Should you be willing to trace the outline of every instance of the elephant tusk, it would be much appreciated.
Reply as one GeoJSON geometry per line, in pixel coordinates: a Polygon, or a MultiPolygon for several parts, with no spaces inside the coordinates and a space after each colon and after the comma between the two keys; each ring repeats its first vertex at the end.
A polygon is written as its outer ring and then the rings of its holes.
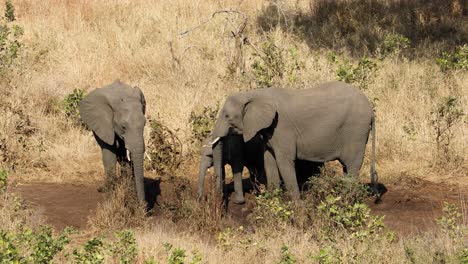
{"type": "Polygon", "coordinates": [[[210,144],[211,145],[213,145],[220,140],[220,137],[218,137],[214,139],[210,144]]]}
{"type": "Polygon", "coordinates": [[[146,153],[148,152],[144,152],[146,157],[147,157],[150,162],[152,162],[152,160],[148,154],[146,153]]]}
{"type": "Polygon", "coordinates": [[[129,161],[131,161],[130,155],[130,151],[128,150],[126,150],[126,154],[128,162],[129,161]]]}

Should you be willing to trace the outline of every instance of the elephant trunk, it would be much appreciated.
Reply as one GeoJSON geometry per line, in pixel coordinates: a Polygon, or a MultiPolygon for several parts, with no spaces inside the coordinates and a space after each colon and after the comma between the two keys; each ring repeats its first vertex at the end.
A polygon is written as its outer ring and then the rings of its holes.
{"type": "Polygon", "coordinates": [[[144,153],[142,152],[132,153],[131,151],[131,156],[133,164],[134,173],[136,188],[137,196],[139,201],[141,202],[145,202],[144,178],[144,172],[143,165],[144,157],[144,153]]]}
{"type": "Polygon", "coordinates": [[[218,193],[221,192],[224,185],[224,180],[225,174],[224,176],[223,147],[223,143],[224,145],[223,139],[221,139],[214,145],[213,150],[213,164],[216,176],[216,190],[218,193]]]}
{"type": "Polygon", "coordinates": [[[199,172],[198,187],[198,193],[197,200],[200,201],[203,195],[204,183],[206,175],[206,173],[208,169],[211,165],[211,160],[207,157],[202,157],[201,161],[200,162],[199,172]]]}

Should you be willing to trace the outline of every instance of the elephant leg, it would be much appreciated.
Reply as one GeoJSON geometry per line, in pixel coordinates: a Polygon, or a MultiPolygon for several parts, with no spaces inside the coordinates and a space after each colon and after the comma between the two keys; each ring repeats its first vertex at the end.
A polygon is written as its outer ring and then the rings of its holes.
{"type": "Polygon", "coordinates": [[[233,173],[234,189],[235,195],[233,201],[233,202],[237,204],[241,204],[245,203],[244,194],[243,195],[242,175],[243,167],[242,163],[238,162],[235,162],[237,163],[231,165],[232,173],[233,173]]]}
{"type": "Polygon", "coordinates": [[[100,187],[98,189],[99,192],[106,192],[113,189],[115,185],[116,179],[116,166],[117,160],[116,155],[111,149],[107,148],[102,148],[102,159],[104,167],[105,173],[105,179],[104,184],[100,187]]]}
{"type": "Polygon", "coordinates": [[[295,168],[295,164],[294,160],[290,159],[287,158],[282,155],[276,155],[276,160],[280,174],[284,182],[286,189],[289,193],[292,199],[297,200],[300,198],[299,186],[297,181],[295,168]]]}
{"type": "Polygon", "coordinates": [[[264,167],[267,180],[267,189],[271,191],[272,190],[279,188],[281,183],[277,164],[275,159],[270,151],[265,151],[264,154],[264,167]]]}
{"type": "Polygon", "coordinates": [[[363,144],[356,144],[358,143],[351,145],[343,151],[343,154],[340,160],[340,161],[343,166],[344,172],[348,175],[357,177],[363,162],[365,151],[365,143],[363,144]]]}
{"type": "Polygon", "coordinates": [[[202,157],[201,160],[199,170],[198,189],[197,196],[197,200],[200,201],[203,195],[204,184],[207,171],[213,164],[213,160],[209,157],[202,157]]]}

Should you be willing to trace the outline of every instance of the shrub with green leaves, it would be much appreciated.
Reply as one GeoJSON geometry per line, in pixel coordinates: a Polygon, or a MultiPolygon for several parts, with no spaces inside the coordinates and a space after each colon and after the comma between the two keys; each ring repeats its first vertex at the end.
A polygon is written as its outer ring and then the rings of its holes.
{"type": "Polygon", "coordinates": [[[358,85],[362,89],[366,89],[372,80],[377,69],[377,64],[371,59],[365,56],[360,59],[357,64],[353,64],[347,59],[341,59],[335,54],[333,53],[329,56],[332,62],[337,65],[336,76],[337,76],[337,80],[346,82],[347,83],[354,83],[358,85]]]}
{"type": "Polygon", "coordinates": [[[468,68],[468,44],[459,47],[458,48],[454,53],[444,52],[442,53],[441,57],[437,58],[436,62],[439,66],[440,70],[445,73],[454,70],[467,70],[468,68]]]}
{"type": "Polygon", "coordinates": [[[85,96],[85,91],[81,89],[74,89],[70,94],[66,95],[64,99],[61,102],[61,106],[66,117],[70,120],[75,124],[84,126],[84,125],[81,121],[78,107],[80,102],[85,96]]]}
{"type": "Polygon", "coordinates": [[[74,249],[72,254],[73,256],[73,262],[79,264],[97,264],[104,263],[105,257],[105,251],[104,242],[102,238],[95,237],[91,239],[86,242],[82,249],[74,249]]]}
{"type": "Polygon", "coordinates": [[[281,258],[279,262],[277,263],[282,264],[295,264],[296,262],[296,260],[294,256],[290,253],[289,249],[286,245],[282,245],[281,250],[281,258]]]}
{"type": "Polygon", "coordinates": [[[0,230],[0,263],[51,263],[56,255],[61,252],[70,241],[69,235],[71,234],[73,230],[68,228],[56,236],[53,235],[52,228],[49,226],[41,226],[35,231],[28,229],[12,232],[4,230],[0,230]]]}
{"type": "Polygon", "coordinates": [[[8,182],[8,174],[7,170],[1,169],[0,170],[0,192],[2,192],[6,190],[8,182]]]}
{"type": "Polygon", "coordinates": [[[441,99],[431,112],[431,118],[430,122],[432,126],[434,133],[436,145],[436,149],[438,154],[436,157],[436,165],[445,165],[454,160],[451,154],[451,147],[454,136],[454,131],[457,126],[463,122],[464,113],[462,104],[458,98],[453,96],[449,96],[441,99]]]}
{"type": "Polygon", "coordinates": [[[14,24],[15,19],[14,8],[11,1],[9,0],[5,2],[5,11],[4,16],[0,20],[0,75],[4,76],[7,71],[13,64],[17,58],[19,54],[20,48],[22,47],[21,38],[24,32],[22,27],[14,24]]]}
{"type": "Polygon", "coordinates": [[[387,34],[381,44],[380,51],[380,55],[383,59],[384,58],[394,55],[398,55],[404,50],[408,49],[410,45],[410,42],[408,38],[403,35],[396,33],[389,33],[391,34],[387,34]]]}
{"type": "Polygon", "coordinates": [[[219,104],[218,104],[214,106],[204,106],[201,112],[198,113],[194,111],[191,112],[188,122],[189,122],[191,129],[191,137],[192,143],[199,145],[203,140],[207,138],[212,131],[217,118],[217,114],[219,110],[219,104]]]}
{"type": "Polygon", "coordinates": [[[297,75],[299,71],[303,66],[303,64],[299,59],[298,49],[294,47],[287,49],[281,47],[275,43],[275,39],[272,37],[268,37],[261,45],[261,50],[257,50],[253,55],[253,61],[251,68],[257,86],[261,88],[266,87],[270,87],[275,83],[281,82],[285,77],[289,83],[294,83],[297,79],[297,75]]]}
{"type": "Polygon", "coordinates": [[[442,210],[444,214],[440,218],[436,220],[438,225],[442,230],[444,232],[454,239],[463,238],[468,231],[464,225],[463,227],[463,216],[459,209],[456,205],[445,202],[442,210]]]}
{"type": "Polygon", "coordinates": [[[283,191],[280,189],[276,189],[272,191],[266,191],[260,194],[256,198],[256,206],[253,210],[252,214],[250,217],[254,222],[260,225],[275,225],[281,226],[285,224],[290,223],[293,217],[294,213],[292,206],[290,201],[287,201],[283,191]]]}
{"type": "Polygon", "coordinates": [[[166,127],[161,121],[154,119],[149,119],[149,125],[150,131],[148,143],[146,145],[146,152],[150,158],[150,160],[147,164],[147,168],[152,170],[161,175],[173,173],[180,165],[182,161],[182,144],[175,132],[166,127]]]}
{"type": "Polygon", "coordinates": [[[130,230],[123,230],[115,234],[118,239],[118,241],[110,245],[110,251],[114,257],[119,260],[119,263],[126,264],[134,263],[135,260],[138,254],[138,248],[134,233],[130,230]]]}
{"type": "MultiPolygon", "coordinates": [[[[175,247],[170,243],[165,242],[164,241],[163,246],[166,252],[169,254],[167,259],[167,263],[170,264],[184,264],[187,257],[187,253],[185,249],[177,247],[175,247]]],[[[196,250],[192,252],[192,258],[191,258],[189,263],[192,264],[198,264],[202,263],[202,257],[200,253],[196,250]]]]}

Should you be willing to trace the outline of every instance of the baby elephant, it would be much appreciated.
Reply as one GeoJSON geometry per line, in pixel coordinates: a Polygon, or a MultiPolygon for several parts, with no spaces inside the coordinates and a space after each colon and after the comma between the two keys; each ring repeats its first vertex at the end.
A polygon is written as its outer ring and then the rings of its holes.
{"type": "Polygon", "coordinates": [[[262,183],[265,183],[265,175],[263,167],[263,154],[265,150],[264,144],[261,136],[258,136],[245,144],[241,135],[229,135],[220,139],[223,143],[222,152],[222,157],[214,157],[213,152],[213,139],[210,134],[202,143],[200,161],[198,187],[198,200],[200,200],[203,194],[204,180],[208,169],[214,165],[214,159],[223,159],[221,168],[215,169],[217,180],[216,178],[217,192],[224,188],[224,165],[229,164],[232,170],[235,192],[233,202],[239,204],[241,204],[245,202],[243,191],[242,178],[242,173],[244,166],[248,168],[251,177],[254,177],[262,183]]]}

